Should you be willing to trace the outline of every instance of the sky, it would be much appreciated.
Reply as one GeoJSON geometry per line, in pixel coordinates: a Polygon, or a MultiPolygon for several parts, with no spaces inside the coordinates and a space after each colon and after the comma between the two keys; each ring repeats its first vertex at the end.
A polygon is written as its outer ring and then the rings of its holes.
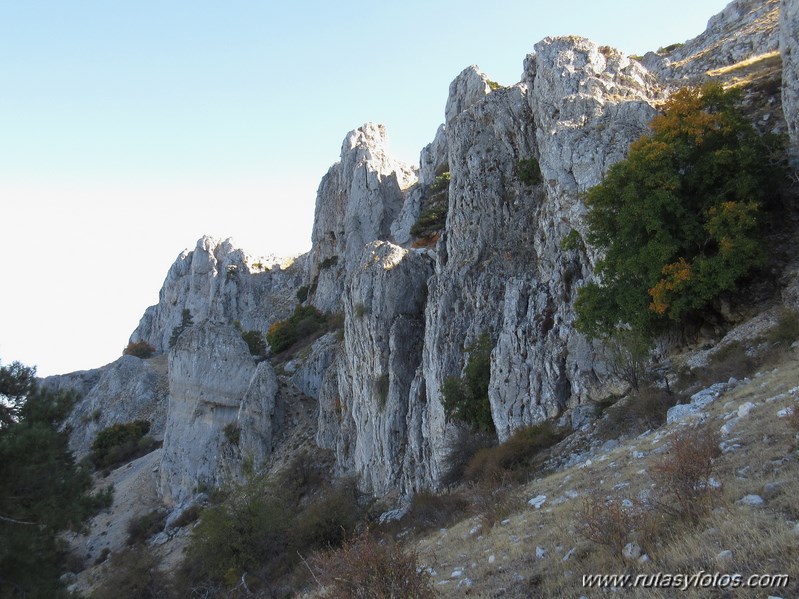
{"type": "Polygon", "coordinates": [[[724,8],[724,0],[607,1],[585,0],[536,1],[408,0],[403,2],[222,0],[0,0],[0,236],[4,253],[0,299],[0,364],[20,360],[45,376],[99,367],[118,358],[145,309],[156,302],[167,270],[184,248],[192,248],[203,234],[232,239],[251,255],[291,255],[309,250],[316,191],[321,178],[338,159],[344,135],[368,121],[385,124],[390,150],[399,158],[414,164],[442,121],[450,81],[472,63],[504,86],[520,81],[524,57],[546,36],[576,34],[636,55],[701,34],[709,18],[724,8]]]}

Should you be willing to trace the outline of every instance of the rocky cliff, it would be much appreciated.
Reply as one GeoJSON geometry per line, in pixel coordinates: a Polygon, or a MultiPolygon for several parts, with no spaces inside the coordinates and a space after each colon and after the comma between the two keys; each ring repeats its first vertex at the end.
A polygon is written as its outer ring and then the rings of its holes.
{"type": "MultiPolygon", "coordinates": [[[[585,232],[583,197],[642,133],[671,89],[715,77],[728,81],[762,59],[783,82],[781,99],[764,91],[751,100],[759,110],[761,130],[788,131],[797,144],[797,0],[737,0],[708,22],[708,31],[678,47],[651,53],[638,60],[580,37],[545,38],[525,60],[520,83],[500,88],[475,66],[467,68],[452,82],[441,126],[421,153],[418,169],[390,158],[383,126],[367,124],[344,137],[340,161],[331,167],[318,188],[311,252],[292,261],[255,260],[229,242],[202,238],[192,252],[183,252],[168,273],[157,305],[148,309],[130,340],[144,340],[168,355],[168,399],[162,391],[143,401],[165,425],[159,485],[165,502],[179,504],[203,488],[237,477],[243,468],[266,465],[280,425],[278,400],[284,389],[307,396],[317,412],[316,444],[335,452],[337,473],[357,476],[363,490],[378,495],[437,486],[457,428],[445,419],[440,390],[445,378],[463,374],[470,344],[483,334],[492,342],[489,400],[498,436],[502,441],[520,427],[548,419],[578,427],[594,400],[618,384],[608,371],[601,351],[575,330],[573,305],[577,288],[591,280],[597,256],[581,242],[585,232]],[[278,367],[252,357],[239,329],[265,331],[271,323],[287,317],[299,301],[343,315],[343,332],[326,335],[278,367]],[[447,212],[434,234],[420,237],[413,227],[436,196],[447,212]],[[169,347],[185,309],[194,323],[169,347]]],[[[75,436],[75,446],[85,447],[96,427],[129,418],[133,411],[124,410],[75,436]]],[[[98,386],[107,373],[73,379],[91,395],[114,385],[98,386]]],[[[147,366],[124,362],[131,380],[147,376],[147,366]]],[[[90,399],[75,417],[82,420],[98,400],[90,399]]]]}

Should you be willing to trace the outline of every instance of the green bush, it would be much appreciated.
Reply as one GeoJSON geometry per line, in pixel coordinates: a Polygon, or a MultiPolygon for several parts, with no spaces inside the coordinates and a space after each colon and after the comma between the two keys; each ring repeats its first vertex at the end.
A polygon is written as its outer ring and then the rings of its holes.
{"type": "Polygon", "coordinates": [[[287,319],[273,323],[267,331],[266,338],[273,353],[277,354],[286,351],[299,341],[310,338],[327,327],[330,319],[313,306],[297,306],[293,315],[287,319]]]}
{"type": "Polygon", "coordinates": [[[263,356],[266,352],[266,344],[263,336],[261,332],[254,330],[250,330],[241,333],[242,338],[246,343],[252,356],[263,356]]]}
{"type": "Polygon", "coordinates": [[[223,432],[227,440],[230,444],[238,446],[240,439],[241,431],[240,427],[237,422],[233,421],[224,426],[223,432]]]}
{"type": "Polygon", "coordinates": [[[300,303],[304,303],[307,299],[309,292],[309,286],[301,286],[296,293],[297,298],[300,303]]]}
{"type": "Polygon", "coordinates": [[[456,377],[449,377],[444,380],[441,390],[442,402],[447,420],[454,419],[465,423],[474,431],[481,431],[494,432],[494,427],[488,395],[488,388],[490,380],[490,364],[491,342],[490,337],[484,333],[470,347],[466,348],[469,355],[468,362],[462,378],[456,377]]]}
{"type": "Polygon", "coordinates": [[[520,180],[527,185],[535,185],[540,184],[543,180],[538,160],[533,157],[528,159],[520,160],[517,165],[518,169],[518,175],[520,180]]]}
{"type": "Polygon", "coordinates": [[[330,268],[338,264],[338,256],[333,256],[325,258],[320,264],[320,269],[330,268]]]}
{"type": "Polygon", "coordinates": [[[378,404],[381,408],[385,407],[389,391],[389,377],[388,373],[384,373],[375,379],[375,396],[378,404]]]}
{"type": "Polygon", "coordinates": [[[100,431],[93,442],[90,457],[93,464],[98,468],[110,468],[148,452],[154,448],[154,443],[151,438],[144,436],[150,431],[150,422],[138,420],[133,422],[116,424],[100,431]]]}
{"type": "Polygon", "coordinates": [[[159,562],[149,548],[139,545],[112,556],[111,561],[103,581],[94,591],[91,595],[92,599],[167,599],[173,596],[171,586],[167,576],[159,567],[159,562]]]}
{"type": "Polygon", "coordinates": [[[141,340],[136,342],[131,341],[123,351],[123,355],[131,355],[143,359],[147,359],[153,356],[155,352],[155,348],[145,341],[141,340]]]}
{"type": "Polygon", "coordinates": [[[720,293],[734,289],[739,280],[762,263],[765,257],[761,233],[762,207],[774,194],[785,174],[773,157],[784,153],[776,136],[760,136],[737,108],[738,92],[710,84],[698,90],[684,89],[673,94],[662,113],[651,121],[651,133],[632,143],[627,158],[611,167],[604,181],[587,193],[588,243],[600,249],[603,256],[595,268],[601,282],[582,287],[577,298],[578,328],[591,337],[613,332],[622,322],[640,331],[653,332],[670,320],[681,321],[707,307],[720,293]]]}
{"type": "Polygon", "coordinates": [[[289,579],[300,561],[300,555],[306,555],[315,550],[338,546],[353,533],[357,524],[362,521],[363,512],[357,503],[356,487],[352,481],[346,481],[334,486],[318,481],[307,481],[303,485],[279,476],[273,479],[259,477],[233,489],[222,503],[203,510],[199,522],[193,529],[192,537],[177,579],[184,596],[189,596],[192,588],[202,586],[218,588],[221,592],[236,585],[244,574],[258,586],[258,580],[276,584],[289,579]]]}
{"type": "Polygon", "coordinates": [[[416,238],[432,238],[445,227],[447,214],[449,207],[449,192],[450,174],[448,170],[436,177],[433,183],[428,187],[420,209],[420,214],[410,231],[411,235],[416,238]]]}
{"type": "Polygon", "coordinates": [[[170,350],[176,344],[177,340],[184,330],[193,325],[193,318],[189,309],[183,309],[181,315],[181,323],[174,328],[170,337],[169,344],[170,350]]]}

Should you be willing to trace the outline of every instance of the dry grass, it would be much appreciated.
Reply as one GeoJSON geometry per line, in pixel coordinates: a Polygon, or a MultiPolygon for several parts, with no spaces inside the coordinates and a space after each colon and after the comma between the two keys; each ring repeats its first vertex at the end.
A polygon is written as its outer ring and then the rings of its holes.
{"type": "MultiPolygon", "coordinates": [[[[799,520],[799,455],[796,430],[789,417],[776,416],[784,407],[799,406],[799,365],[795,353],[780,357],[783,362],[723,395],[707,408],[706,430],[716,433],[727,424],[720,441],[727,450],[712,461],[712,476],[722,484],[707,512],[690,522],[655,508],[664,490],[658,487],[655,465],[663,462],[683,426],[668,425],[579,464],[538,479],[518,489],[520,508],[490,527],[477,515],[418,541],[420,563],[434,571],[435,588],[445,597],[464,595],[463,578],[471,579],[470,597],[594,597],[598,593],[582,587],[582,575],[603,573],[612,574],[696,573],[787,574],[792,578],[789,588],[736,589],[734,597],[799,596],[799,537],[793,528],[799,520]],[[585,504],[593,500],[616,506],[621,501],[648,508],[620,514],[619,538],[609,546],[584,537],[585,504]],[[638,543],[648,558],[642,562],[618,557],[622,541],[638,543]],[[766,499],[762,508],[738,503],[742,496],[759,494],[766,499]],[[541,494],[548,497],[539,510],[526,504],[526,500],[541,494]],[[750,401],[755,406],[739,418],[739,408],[750,401]]],[[[668,589],[636,589],[619,595],[648,598],[674,597],[675,591],[668,589]]],[[[688,598],[734,596],[719,590],[693,589],[678,594],[688,598]]]]}
{"type": "Polygon", "coordinates": [[[748,58],[735,64],[711,70],[706,73],[712,77],[726,75],[744,70],[756,69],[758,70],[770,67],[777,62],[781,67],[781,60],[780,53],[778,50],[772,52],[766,53],[748,58]]]}

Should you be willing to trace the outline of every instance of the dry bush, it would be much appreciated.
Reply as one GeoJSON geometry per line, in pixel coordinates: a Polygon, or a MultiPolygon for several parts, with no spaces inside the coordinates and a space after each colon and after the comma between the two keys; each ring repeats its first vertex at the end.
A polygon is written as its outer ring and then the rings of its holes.
{"type": "Polygon", "coordinates": [[[741,378],[752,375],[762,363],[763,360],[749,354],[746,347],[739,341],[735,340],[729,343],[711,355],[708,365],[702,369],[699,377],[702,382],[711,383],[727,380],[731,377],[741,378]]]}
{"type": "Polygon", "coordinates": [[[490,527],[500,522],[513,513],[521,509],[524,505],[520,498],[508,487],[491,488],[484,485],[477,485],[470,488],[468,492],[468,498],[473,514],[479,516],[485,527],[490,527]]]}
{"type": "Polygon", "coordinates": [[[667,451],[651,469],[651,475],[657,484],[660,494],[659,504],[667,512],[684,517],[695,522],[710,511],[715,489],[709,484],[715,460],[720,454],[718,430],[707,428],[693,427],[675,433],[668,445],[667,451]]]}
{"type": "Polygon", "coordinates": [[[464,480],[496,487],[511,482],[527,482],[533,469],[537,466],[536,459],[543,450],[549,448],[563,438],[562,432],[557,430],[550,422],[543,422],[532,426],[519,429],[505,442],[497,446],[478,450],[466,467],[464,473],[464,480]]]}
{"type": "Polygon", "coordinates": [[[631,502],[626,506],[620,498],[608,499],[598,492],[589,494],[585,497],[578,517],[577,530],[580,535],[593,542],[608,548],[614,557],[621,558],[623,549],[627,544],[633,540],[633,532],[642,525],[646,515],[646,508],[639,502],[631,502]]]}
{"type": "Polygon", "coordinates": [[[337,549],[316,555],[312,560],[320,582],[325,586],[325,597],[336,599],[398,599],[407,597],[421,599],[431,598],[435,596],[431,581],[427,573],[419,568],[416,553],[409,549],[404,549],[399,545],[385,541],[380,543],[366,531],[337,549]]]}
{"type": "Polygon", "coordinates": [[[144,340],[141,340],[136,342],[130,341],[123,351],[123,355],[131,355],[143,359],[147,359],[151,357],[155,354],[155,348],[144,340]]]}
{"type": "Polygon", "coordinates": [[[637,435],[647,430],[656,429],[665,423],[668,409],[677,403],[678,396],[661,389],[647,386],[640,389],[631,396],[628,401],[616,403],[605,410],[607,417],[599,421],[598,435],[604,439],[614,439],[626,434],[637,435]]]}
{"type": "Polygon", "coordinates": [[[799,311],[787,309],[784,309],[780,314],[777,323],[769,332],[767,336],[768,340],[773,343],[784,346],[789,346],[799,339],[799,311]]]}
{"type": "Polygon", "coordinates": [[[787,421],[791,429],[799,433],[799,404],[791,406],[791,410],[787,417],[787,421]]]}
{"type": "Polygon", "coordinates": [[[402,525],[409,525],[419,529],[445,528],[465,515],[469,506],[469,502],[462,494],[454,493],[437,494],[430,492],[420,492],[414,495],[409,512],[402,520],[402,525]]]}

